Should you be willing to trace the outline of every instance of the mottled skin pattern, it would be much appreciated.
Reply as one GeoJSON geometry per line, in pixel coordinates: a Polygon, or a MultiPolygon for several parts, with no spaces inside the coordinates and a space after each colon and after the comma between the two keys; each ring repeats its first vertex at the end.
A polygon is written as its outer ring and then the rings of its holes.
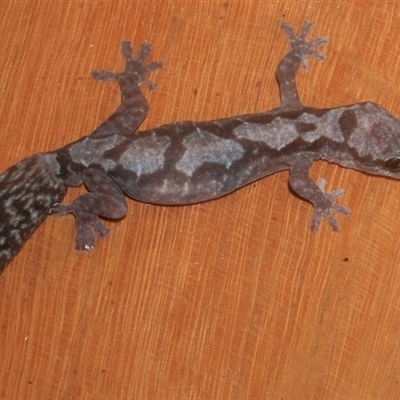
{"type": "Polygon", "coordinates": [[[153,90],[156,86],[146,78],[147,74],[162,67],[161,61],[144,64],[152,49],[148,43],[142,44],[138,58],[134,60],[130,42],[122,41],[122,53],[126,61],[126,68],[121,74],[103,70],[93,72],[93,77],[98,80],[119,82],[123,100],[114,114],[90,135],[53,152],[36,154],[14,165],[0,176],[0,272],[12,260],[24,243],[49,213],[60,215],[74,213],[77,225],[76,248],[81,251],[94,249],[95,233],[104,238],[110,232],[101,223],[99,217],[115,219],[124,217],[127,211],[125,195],[143,202],[167,205],[191,204],[218,198],[260,178],[285,169],[290,171],[290,186],[295,192],[315,207],[310,229],[316,232],[323,216],[335,232],[339,230],[338,222],[330,213],[349,214],[349,209],[333,202],[345,192],[341,188],[329,193],[325,193],[326,180],[320,179],[317,185],[308,176],[309,167],[316,160],[321,159],[364,172],[394,178],[400,178],[400,122],[379,105],[369,102],[331,109],[318,109],[302,105],[297,90],[295,80],[299,67],[308,68],[308,57],[324,60],[325,55],[314,49],[328,42],[326,36],[307,42],[306,37],[311,28],[311,22],[305,22],[298,37],[286,22],[281,26],[290,40],[290,49],[278,66],[277,75],[281,93],[281,106],[269,112],[244,115],[205,122],[184,121],[166,125],[147,131],[134,133],[148,112],[148,103],[140,89],[142,83],[153,90]],[[59,204],[69,187],[83,184],[89,191],[69,205],[59,204]]]}

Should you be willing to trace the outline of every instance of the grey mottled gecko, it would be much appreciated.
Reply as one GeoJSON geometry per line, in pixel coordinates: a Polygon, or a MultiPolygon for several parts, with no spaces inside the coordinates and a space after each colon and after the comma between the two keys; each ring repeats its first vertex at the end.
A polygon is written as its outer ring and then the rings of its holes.
{"type": "Polygon", "coordinates": [[[242,115],[205,122],[182,121],[133,134],[147,114],[149,104],[139,88],[143,84],[153,90],[156,86],[146,78],[147,74],[163,67],[160,61],[144,64],[151,51],[150,43],[142,43],[138,58],[134,59],[130,42],[122,41],[122,53],[126,62],[125,70],[119,74],[102,70],[91,73],[96,80],[119,82],[122,95],[121,105],[103,124],[92,133],[58,150],[33,155],[12,166],[0,176],[0,272],[10,262],[34,231],[49,214],[74,214],[77,226],[76,250],[94,249],[95,235],[106,237],[110,231],[100,222],[99,216],[117,220],[125,216],[127,207],[124,195],[143,202],[164,205],[187,205],[221,197],[249,183],[279,171],[289,169],[291,187],[298,195],[312,203],[315,209],[311,225],[313,232],[318,229],[322,217],[326,218],[333,231],[339,231],[339,226],[331,211],[347,216],[351,210],[333,202],[345,192],[341,188],[327,194],[324,189],[326,181],[320,178],[318,185],[309,178],[308,171],[314,160],[322,159],[363,172],[400,179],[400,122],[377,104],[367,102],[331,109],[319,109],[303,105],[300,100],[295,81],[299,66],[307,69],[309,56],[323,61],[326,55],[314,49],[329,42],[325,36],[311,41],[305,40],[312,24],[306,20],[298,37],[286,22],[281,25],[290,42],[290,49],[279,64],[277,71],[282,103],[278,108],[263,113],[242,115]],[[81,195],[70,205],[60,204],[69,186],[83,185],[87,187],[88,193],[81,195]]]}

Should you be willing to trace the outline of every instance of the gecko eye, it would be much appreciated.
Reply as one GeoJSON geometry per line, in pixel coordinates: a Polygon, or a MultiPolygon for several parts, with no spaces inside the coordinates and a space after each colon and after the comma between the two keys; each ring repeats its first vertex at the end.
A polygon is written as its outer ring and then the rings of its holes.
{"type": "Polygon", "coordinates": [[[386,168],[387,167],[389,171],[394,172],[399,172],[400,170],[400,158],[398,157],[388,159],[385,163],[386,168]]]}

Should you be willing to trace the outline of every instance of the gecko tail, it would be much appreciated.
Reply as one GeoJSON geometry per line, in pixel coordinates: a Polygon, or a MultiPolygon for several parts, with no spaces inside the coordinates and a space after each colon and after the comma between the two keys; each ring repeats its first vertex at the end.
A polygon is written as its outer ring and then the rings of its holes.
{"type": "Polygon", "coordinates": [[[18,162],[0,175],[0,275],[20,250],[26,241],[44,220],[48,216],[50,208],[64,198],[67,188],[65,181],[56,173],[57,165],[51,155],[39,153],[18,162]]]}

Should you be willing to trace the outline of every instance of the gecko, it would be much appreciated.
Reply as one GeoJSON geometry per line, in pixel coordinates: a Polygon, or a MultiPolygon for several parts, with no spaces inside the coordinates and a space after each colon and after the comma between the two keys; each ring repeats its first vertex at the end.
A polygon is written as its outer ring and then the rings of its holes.
{"type": "Polygon", "coordinates": [[[283,170],[289,170],[289,185],[295,193],[313,205],[314,213],[311,222],[311,230],[316,232],[324,216],[333,231],[339,231],[339,224],[332,212],[348,216],[351,210],[334,202],[345,193],[341,187],[329,193],[325,192],[326,180],[321,178],[315,183],[309,176],[309,170],[313,162],[320,159],[362,172],[392,178],[400,179],[400,121],[379,105],[372,102],[365,102],[334,108],[318,109],[301,103],[296,84],[296,77],[300,67],[307,71],[310,57],[324,61],[326,55],[317,49],[329,41],[325,36],[309,41],[307,37],[312,27],[311,21],[305,21],[298,36],[286,21],[281,25],[289,41],[289,50],[277,66],[277,77],[281,98],[280,106],[270,111],[236,116],[208,121],[181,121],[138,132],[138,128],[148,113],[149,104],[141,90],[142,84],[152,90],[157,87],[146,75],[163,67],[161,61],[146,62],[152,50],[148,42],[143,42],[135,59],[130,41],[122,41],[121,51],[125,61],[124,72],[101,70],[92,71],[92,77],[97,80],[118,82],[121,92],[121,103],[114,113],[93,132],[57,150],[35,154],[18,162],[0,175],[0,273],[11,262],[26,241],[49,214],[58,215],[74,214],[76,222],[76,250],[94,250],[96,235],[103,239],[110,233],[99,218],[122,219],[127,213],[126,196],[138,201],[158,205],[189,205],[222,197],[254,181],[283,170]],[[70,204],[60,204],[69,187],[84,185],[88,191],[79,196],[70,204]]]}

